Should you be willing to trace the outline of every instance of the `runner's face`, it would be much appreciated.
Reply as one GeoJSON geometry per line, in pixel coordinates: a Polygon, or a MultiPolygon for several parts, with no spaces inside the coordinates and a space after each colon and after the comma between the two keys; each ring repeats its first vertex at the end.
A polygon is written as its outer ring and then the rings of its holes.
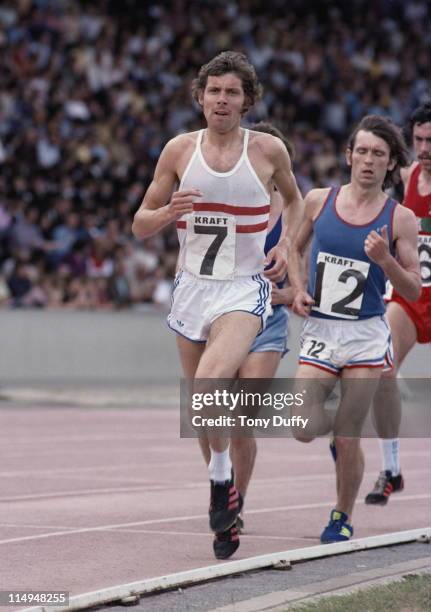
{"type": "Polygon", "coordinates": [[[423,169],[431,173],[431,122],[427,122],[422,124],[415,124],[413,128],[413,141],[414,151],[417,158],[423,169]]]}
{"type": "Polygon", "coordinates": [[[228,73],[221,76],[208,76],[207,83],[205,89],[199,96],[199,100],[209,127],[220,133],[226,133],[240,124],[241,116],[244,106],[245,100],[245,96],[242,83],[239,77],[232,73],[228,73]]]}
{"type": "Polygon", "coordinates": [[[362,187],[369,187],[383,184],[387,171],[392,170],[395,165],[395,161],[390,159],[390,149],[386,141],[370,132],[365,130],[361,130],[357,133],[353,150],[347,149],[347,161],[352,169],[352,179],[356,180],[362,187]]]}

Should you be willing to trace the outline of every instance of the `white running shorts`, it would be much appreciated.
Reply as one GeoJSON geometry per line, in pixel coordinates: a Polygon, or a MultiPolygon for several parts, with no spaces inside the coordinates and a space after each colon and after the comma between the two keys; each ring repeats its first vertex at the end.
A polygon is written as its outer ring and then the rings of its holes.
{"type": "Polygon", "coordinates": [[[214,321],[223,314],[236,311],[244,311],[258,316],[261,321],[261,330],[265,325],[267,317],[272,314],[271,303],[271,284],[263,275],[259,274],[248,277],[237,277],[231,280],[209,280],[197,278],[185,270],[181,270],[177,275],[174,285],[171,310],[167,318],[167,322],[170,328],[190,340],[198,342],[204,342],[208,339],[211,326],[214,321]]]}
{"type": "Polygon", "coordinates": [[[384,316],[377,316],[359,320],[352,320],[328,319],[310,316],[305,320],[302,331],[300,341],[301,346],[299,358],[299,363],[313,366],[337,375],[345,368],[355,368],[362,367],[371,368],[380,367],[384,369],[391,369],[393,361],[393,352],[390,328],[384,316]]]}

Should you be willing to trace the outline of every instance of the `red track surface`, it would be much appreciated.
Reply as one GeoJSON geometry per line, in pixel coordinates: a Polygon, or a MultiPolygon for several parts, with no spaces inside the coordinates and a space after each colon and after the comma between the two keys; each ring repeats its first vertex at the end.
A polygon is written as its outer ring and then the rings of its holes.
{"type": "MultiPolygon", "coordinates": [[[[4,408],[1,412],[0,525],[1,590],[67,590],[74,595],[106,587],[214,564],[207,514],[209,488],[206,471],[195,440],[179,440],[178,411],[170,409],[150,410],[21,407],[4,408]]],[[[334,501],[335,479],[326,440],[318,440],[308,446],[289,439],[261,439],[254,478],[250,487],[245,509],[246,531],[235,559],[316,544],[334,501]]],[[[356,538],[426,526],[431,522],[431,450],[429,440],[401,441],[402,465],[406,481],[406,491],[392,496],[387,508],[369,507],[361,503],[381,468],[377,440],[365,440],[366,472],[353,522],[356,538]]]]}

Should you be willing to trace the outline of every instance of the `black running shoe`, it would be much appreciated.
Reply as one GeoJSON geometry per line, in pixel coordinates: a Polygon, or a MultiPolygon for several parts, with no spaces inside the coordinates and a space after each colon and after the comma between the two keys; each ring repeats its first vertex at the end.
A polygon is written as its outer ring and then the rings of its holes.
{"type": "Polygon", "coordinates": [[[236,525],[232,525],[229,529],[225,531],[220,533],[216,533],[213,543],[213,546],[215,557],[222,560],[227,559],[237,550],[240,544],[240,541],[236,525]]]}
{"type": "Polygon", "coordinates": [[[220,483],[215,483],[211,479],[211,493],[209,513],[209,522],[211,530],[216,533],[220,533],[224,532],[234,525],[243,505],[243,499],[233,483],[233,479],[220,483]]]}
{"type": "Polygon", "coordinates": [[[386,505],[389,497],[392,493],[402,491],[404,488],[404,481],[401,473],[396,476],[392,476],[392,473],[388,470],[384,471],[381,471],[373,489],[365,498],[365,503],[371,505],[386,505]]]}

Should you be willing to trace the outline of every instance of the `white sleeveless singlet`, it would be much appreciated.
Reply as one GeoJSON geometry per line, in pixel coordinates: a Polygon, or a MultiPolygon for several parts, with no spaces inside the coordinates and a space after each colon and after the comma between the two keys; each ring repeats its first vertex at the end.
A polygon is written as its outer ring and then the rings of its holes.
{"type": "Polygon", "coordinates": [[[200,189],[204,196],[195,200],[193,213],[184,216],[176,222],[180,247],[180,267],[184,268],[196,276],[207,279],[230,279],[240,276],[249,276],[263,272],[264,246],[267,233],[270,204],[270,197],[256,173],[247,155],[249,131],[244,129],[244,140],[242,154],[233,168],[227,172],[217,172],[210,168],[203,157],[201,146],[204,129],[198,135],[195,149],[181,180],[179,190],[200,189]]]}

